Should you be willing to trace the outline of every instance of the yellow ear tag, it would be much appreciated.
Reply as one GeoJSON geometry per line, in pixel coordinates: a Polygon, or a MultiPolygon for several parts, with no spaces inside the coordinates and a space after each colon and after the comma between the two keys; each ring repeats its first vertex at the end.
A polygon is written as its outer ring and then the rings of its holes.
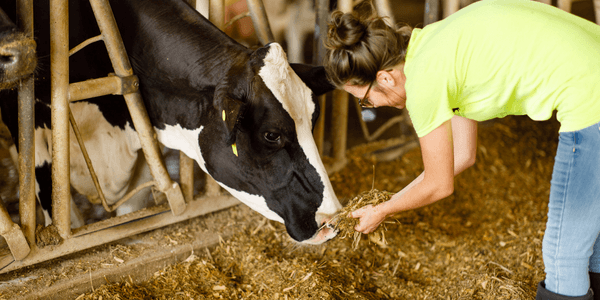
{"type": "Polygon", "coordinates": [[[224,110],[222,112],[222,118],[224,122],[226,119],[226,114],[224,110]]]}
{"type": "Polygon", "coordinates": [[[236,157],[238,156],[237,147],[235,142],[234,144],[232,144],[233,153],[237,156],[236,157]]]}

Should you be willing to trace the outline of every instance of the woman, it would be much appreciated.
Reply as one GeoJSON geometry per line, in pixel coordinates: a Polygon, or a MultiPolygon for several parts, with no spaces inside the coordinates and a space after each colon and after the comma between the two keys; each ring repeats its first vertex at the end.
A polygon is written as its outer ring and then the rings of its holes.
{"type": "Polygon", "coordinates": [[[594,299],[592,289],[596,290],[596,300],[600,299],[600,170],[600,26],[545,4],[524,0],[483,0],[467,7],[442,21],[431,24],[422,29],[390,28],[381,18],[364,18],[357,15],[333,12],[325,45],[328,50],[324,63],[332,82],[360,99],[360,105],[367,107],[389,106],[407,109],[420,142],[425,171],[388,201],[376,206],[367,206],[353,212],[353,217],[361,219],[355,230],[365,233],[373,232],[387,216],[433,203],[453,193],[453,177],[475,163],[477,122],[510,115],[526,115],[535,120],[548,120],[555,110],[561,124],[559,142],[551,184],[547,227],[543,242],[543,255],[546,277],[538,286],[537,299],[594,299]]]}

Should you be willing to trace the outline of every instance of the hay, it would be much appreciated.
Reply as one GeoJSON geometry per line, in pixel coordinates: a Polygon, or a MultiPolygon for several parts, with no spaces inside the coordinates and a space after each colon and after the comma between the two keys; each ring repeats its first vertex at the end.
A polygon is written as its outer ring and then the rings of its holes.
{"type": "MultiPolygon", "coordinates": [[[[352,238],[352,245],[353,249],[357,249],[361,239],[361,233],[356,231],[355,228],[359,223],[359,219],[351,217],[352,212],[367,205],[372,205],[374,206],[389,200],[393,194],[386,191],[381,192],[375,188],[369,191],[363,192],[350,200],[337,215],[332,218],[329,223],[335,224],[335,228],[339,231],[338,237],[343,239],[348,238],[352,238]]],[[[369,234],[370,240],[381,246],[387,245],[387,242],[385,238],[385,223],[382,223],[375,231],[369,234]]]]}
{"type": "MultiPolygon", "coordinates": [[[[282,224],[266,220],[254,213],[250,214],[247,227],[208,252],[196,253],[196,259],[168,267],[148,282],[133,284],[129,281],[99,288],[79,299],[99,299],[103,290],[102,299],[373,299],[429,299],[526,300],[534,298],[537,283],[544,278],[541,245],[546,221],[548,196],[553,162],[551,153],[555,152],[558,122],[534,122],[525,117],[509,117],[493,123],[481,124],[478,130],[478,160],[476,165],[457,176],[454,195],[429,206],[400,213],[394,217],[400,222],[385,225],[388,246],[384,248],[375,243],[365,243],[353,251],[353,233],[346,233],[347,238],[336,238],[322,246],[312,247],[302,246],[290,240],[282,224]],[[126,289],[132,296],[120,294],[119,288],[126,289]]],[[[398,191],[423,171],[422,160],[418,148],[395,161],[379,164],[362,156],[373,149],[373,143],[348,151],[348,167],[330,177],[338,198],[351,200],[364,191],[374,192],[372,178],[363,175],[371,173],[376,163],[375,188],[380,191],[398,191]]],[[[353,209],[350,201],[344,209],[353,209]]]]}

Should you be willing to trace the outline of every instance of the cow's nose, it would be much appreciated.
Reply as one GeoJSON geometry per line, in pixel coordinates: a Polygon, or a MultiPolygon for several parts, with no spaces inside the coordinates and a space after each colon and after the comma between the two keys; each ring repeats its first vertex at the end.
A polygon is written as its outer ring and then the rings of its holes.
{"type": "Polygon", "coordinates": [[[19,63],[19,60],[21,53],[19,50],[14,47],[7,46],[0,49],[0,64],[2,68],[9,68],[19,63]]]}

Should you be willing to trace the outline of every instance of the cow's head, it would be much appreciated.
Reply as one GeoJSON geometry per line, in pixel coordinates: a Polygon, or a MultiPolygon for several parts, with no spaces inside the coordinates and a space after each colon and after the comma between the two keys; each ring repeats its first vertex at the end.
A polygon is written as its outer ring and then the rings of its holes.
{"type": "Polygon", "coordinates": [[[28,37],[22,33],[18,31],[15,25],[2,9],[0,9],[0,89],[7,89],[15,87],[19,80],[32,74],[36,67],[37,59],[35,53],[36,44],[33,39],[28,37]]]}
{"type": "Polygon", "coordinates": [[[211,130],[202,130],[199,136],[201,152],[207,172],[234,196],[269,219],[284,223],[289,234],[295,240],[310,244],[319,244],[335,236],[336,232],[324,224],[342,207],[335,195],[320,157],[311,132],[319,113],[319,108],[315,96],[333,88],[326,79],[324,69],[302,65],[290,66],[280,45],[273,43],[255,51],[248,62],[235,66],[229,70],[225,80],[216,87],[214,102],[215,108],[211,130]]]}

